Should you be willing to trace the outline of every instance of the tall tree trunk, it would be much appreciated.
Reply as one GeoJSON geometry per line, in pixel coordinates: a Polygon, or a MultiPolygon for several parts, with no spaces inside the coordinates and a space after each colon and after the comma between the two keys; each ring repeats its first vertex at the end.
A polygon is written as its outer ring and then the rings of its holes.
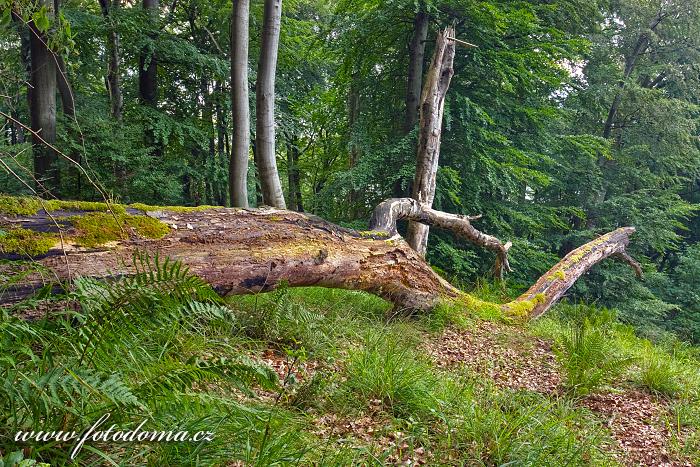
{"type": "MultiPolygon", "coordinates": [[[[155,43],[157,39],[157,27],[159,16],[159,0],[143,0],[143,7],[146,12],[149,19],[149,39],[148,44],[141,51],[139,59],[139,94],[141,103],[155,109],[158,103],[158,81],[157,77],[158,59],[155,49],[155,43]]],[[[144,131],[144,139],[146,147],[151,148],[151,155],[154,161],[160,160],[163,152],[163,142],[159,140],[153,127],[149,124],[144,131]]]]}
{"type": "Polygon", "coordinates": [[[106,48],[108,59],[108,63],[107,74],[105,78],[105,82],[110,101],[111,116],[115,119],[120,121],[122,117],[123,99],[120,78],[120,38],[116,28],[115,15],[118,11],[120,7],[120,0],[100,0],[100,3],[103,16],[108,23],[109,32],[108,32],[106,48]]]}
{"type": "Polygon", "coordinates": [[[287,167],[289,192],[288,199],[290,204],[289,209],[299,212],[304,212],[301,191],[300,174],[299,165],[300,151],[298,145],[299,139],[295,136],[288,138],[287,145],[287,167]]]}
{"type": "MultiPolygon", "coordinates": [[[[421,5],[421,10],[416,13],[411,40],[409,46],[409,59],[407,75],[407,84],[405,100],[405,115],[403,127],[404,135],[408,135],[415,127],[419,119],[419,105],[421,96],[423,72],[424,67],[425,45],[427,38],[429,23],[429,15],[422,10],[425,6],[421,5]]],[[[404,188],[405,178],[399,177],[395,182],[393,188],[393,196],[400,197],[407,195],[404,188]]]]}
{"type": "MultiPolygon", "coordinates": [[[[412,197],[422,205],[431,207],[434,199],[440,149],[442,121],[444,110],[444,100],[454,72],[453,65],[455,50],[455,42],[448,38],[454,38],[456,32],[452,26],[438,33],[435,50],[430,68],[427,74],[422,96],[420,111],[420,124],[418,144],[416,173],[414,181],[412,197]]],[[[427,225],[410,221],[407,236],[408,243],[422,256],[426,254],[429,229],[427,225]]]]}
{"type": "MultiPolygon", "coordinates": [[[[216,132],[217,130],[216,149],[217,153],[216,164],[218,174],[221,167],[228,167],[228,154],[225,141],[227,129],[225,117],[221,101],[223,94],[223,87],[220,81],[217,81],[216,85],[215,98],[216,132]]],[[[222,187],[221,180],[217,177],[216,195],[217,199],[216,204],[222,206],[228,206],[227,195],[227,186],[225,183],[222,187]]]]}
{"type": "MultiPolygon", "coordinates": [[[[150,45],[144,48],[141,52],[139,60],[139,89],[140,97],[143,103],[152,107],[157,106],[158,94],[157,67],[158,61],[154,43],[156,38],[154,32],[149,33],[150,41],[150,45]]],[[[158,21],[159,9],[159,0],[143,0],[143,7],[146,11],[150,21],[149,28],[155,29],[158,21]]]]}
{"type": "Polygon", "coordinates": [[[282,4],[281,0],[265,0],[261,44],[260,58],[258,68],[256,87],[256,143],[257,155],[256,162],[262,191],[263,201],[267,205],[279,208],[285,208],[285,202],[277,167],[275,149],[275,78],[278,52],[282,4]]]}
{"type": "Polygon", "coordinates": [[[422,87],[423,66],[429,22],[429,17],[424,11],[418,11],[415,16],[413,32],[409,48],[409,57],[407,87],[405,102],[405,107],[404,134],[410,133],[419,121],[419,109],[422,87]]]}
{"type": "Polygon", "coordinates": [[[231,50],[230,48],[231,75],[232,131],[231,154],[229,169],[229,185],[231,206],[248,208],[247,178],[250,149],[250,121],[249,98],[248,69],[249,15],[249,0],[234,0],[231,21],[230,34],[231,50]]]}
{"type": "MultiPolygon", "coordinates": [[[[360,149],[357,140],[357,129],[360,112],[360,98],[358,77],[355,71],[351,77],[348,96],[348,125],[349,149],[348,168],[353,169],[358,163],[360,156],[360,149]]],[[[350,212],[349,213],[350,218],[356,218],[358,213],[356,207],[358,199],[358,193],[354,186],[350,188],[349,197],[350,212]]]]}
{"type": "MultiPolygon", "coordinates": [[[[59,172],[57,164],[58,156],[54,150],[41,141],[42,139],[52,145],[56,142],[56,60],[52,51],[48,50],[48,38],[46,33],[39,31],[33,21],[29,23],[30,33],[31,74],[30,83],[30,114],[32,131],[36,133],[32,138],[35,177],[49,190],[54,191],[58,189],[60,185],[59,172]]],[[[50,18],[54,17],[54,4],[52,0],[40,0],[36,6],[45,8],[50,18]]]]}

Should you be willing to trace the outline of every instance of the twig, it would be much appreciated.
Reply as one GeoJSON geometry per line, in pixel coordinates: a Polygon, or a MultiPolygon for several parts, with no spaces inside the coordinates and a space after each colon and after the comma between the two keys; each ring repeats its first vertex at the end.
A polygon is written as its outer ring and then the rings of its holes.
{"type": "Polygon", "coordinates": [[[478,48],[479,46],[474,44],[468,43],[470,42],[463,41],[453,37],[446,37],[446,39],[455,41],[457,43],[464,46],[474,48],[478,48]]]}

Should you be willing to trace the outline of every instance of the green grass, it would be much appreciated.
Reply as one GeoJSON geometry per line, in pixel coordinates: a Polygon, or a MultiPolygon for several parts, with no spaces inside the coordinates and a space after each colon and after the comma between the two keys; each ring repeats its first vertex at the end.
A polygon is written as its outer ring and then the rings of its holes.
{"type": "MultiPolygon", "coordinates": [[[[15,443],[12,434],[17,430],[88,426],[99,415],[109,410],[115,423],[128,430],[145,418],[149,429],[215,430],[216,436],[212,443],[177,443],[93,444],[76,459],[79,466],[113,462],[122,465],[224,465],[237,460],[250,465],[394,465],[405,458],[422,457],[431,465],[615,465],[607,449],[611,436],[600,419],[578,406],[577,397],[585,392],[604,390],[605,385],[632,385],[673,398],[667,422],[671,433],[679,433],[674,450],[695,459],[698,455],[697,436],[700,420],[697,408],[696,350],[673,342],[657,346],[636,337],[604,310],[564,306],[529,327],[530,333],[556,341],[565,369],[570,361],[570,398],[497,388],[492,381],[463,367],[439,370],[422,349],[422,342],[450,326],[469,332],[482,317],[465,315],[465,307],[444,307],[430,317],[387,321],[389,304],[365,293],[317,288],[293,289],[282,287],[273,293],[223,299],[177,264],[142,257],[134,259],[140,275],[106,285],[81,278],[71,298],[81,304],[80,310],[54,314],[50,320],[26,322],[12,316],[13,308],[0,315],[0,442],[3,457],[15,453],[40,462],[65,464],[70,446],[15,443]],[[279,377],[258,358],[269,351],[301,372],[302,377],[279,377]],[[591,368],[636,357],[635,367],[591,378],[591,368]],[[318,432],[320,418],[337,419],[331,431],[318,432]],[[348,431],[345,426],[360,420],[372,430],[368,439],[364,428],[348,431]],[[570,334],[583,322],[586,333],[578,344],[570,334]],[[316,370],[313,375],[302,371],[307,365],[316,370]]],[[[512,341],[513,349],[528,353],[518,340],[512,341]]]]}
{"type": "Polygon", "coordinates": [[[438,401],[435,392],[437,381],[429,364],[423,360],[395,335],[380,330],[368,331],[361,346],[350,351],[346,364],[346,379],[342,386],[353,396],[353,407],[362,406],[374,401],[381,404],[387,411],[396,416],[425,416],[431,412],[437,412],[438,401]]]}

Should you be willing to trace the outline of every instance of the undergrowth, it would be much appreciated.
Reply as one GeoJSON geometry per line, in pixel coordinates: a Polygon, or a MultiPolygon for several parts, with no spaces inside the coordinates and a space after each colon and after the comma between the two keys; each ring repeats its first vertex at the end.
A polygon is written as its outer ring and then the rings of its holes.
{"type": "MultiPolygon", "coordinates": [[[[468,332],[481,319],[505,320],[498,316],[469,316],[458,305],[445,307],[424,318],[388,319],[389,304],[365,293],[316,288],[292,289],[282,286],[273,293],[223,299],[179,264],[139,255],[133,260],[137,275],[107,283],[78,278],[72,292],[60,298],[45,292],[29,301],[4,310],[0,318],[0,456],[8,466],[23,459],[55,465],[69,463],[73,443],[44,443],[15,441],[16,431],[85,429],[106,412],[119,429],[133,429],[144,420],[146,430],[213,431],[214,439],[208,442],[87,443],[74,461],[79,465],[229,465],[236,461],[249,465],[392,465],[416,458],[431,465],[615,465],[607,449],[611,438],[603,423],[576,403],[580,396],[612,385],[629,384],[671,400],[668,424],[674,434],[699,429],[697,359],[694,348],[674,342],[651,345],[614,320],[613,312],[580,305],[562,306],[529,328],[533,334],[553,340],[565,372],[567,392],[564,397],[498,388],[492,381],[465,368],[438,369],[421,348],[421,343],[450,325],[468,332]],[[52,311],[33,321],[19,318],[29,308],[48,303],[53,303],[52,311]],[[276,362],[276,371],[260,359],[276,362]]],[[[692,438],[679,435],[677,451],[694,458],[692,438]]],[[[501,294],[498,288],[482,291],[485,296],[501,294]]]]}

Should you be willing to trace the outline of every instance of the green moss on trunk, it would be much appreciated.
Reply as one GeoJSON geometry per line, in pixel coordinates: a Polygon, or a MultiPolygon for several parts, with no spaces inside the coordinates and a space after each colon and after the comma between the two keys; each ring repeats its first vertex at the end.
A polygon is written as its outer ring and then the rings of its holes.
{"type": "Polygon", "coordinates": [[[53,234],[33,231],[21,228],[16,228],[8,231],[0,230],[0,252],[4,254],[15,254],[29,257],[33,257],[45,255],[58,241],[57,237],[53,234]]]}
{"type": "Polygon", "coordinates": [[[129,229],[144,238],[159,239],[166,235],[170,230],[168,226],[159,220],[144,216],[137,216],[125,214],[119,214],[115,216],[110,213],[99,213],[95,212],[70,219],[78,234],[72,239],[79,245],[86,247],[95,247],[113,241],[127,239],[129,229]]]}

